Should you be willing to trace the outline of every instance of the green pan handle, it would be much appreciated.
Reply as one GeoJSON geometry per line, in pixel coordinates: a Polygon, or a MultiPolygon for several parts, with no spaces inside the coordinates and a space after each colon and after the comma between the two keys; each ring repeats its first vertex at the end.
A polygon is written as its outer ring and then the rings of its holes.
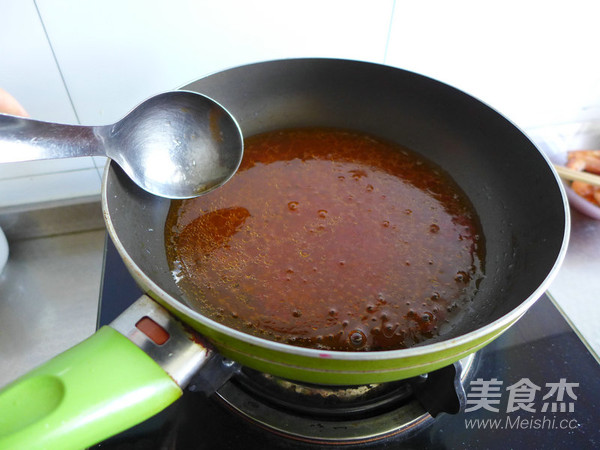
{"type": "MultiPolygon", "coordinates": [[[[182,395],[181,380],[171,374],[152,358],[138,341],[146,337],[134,326],[131,334],[126,334],[114,323],[120,320],[120,328],[127,311],[109,326],[102,327],[96,334],[0,390],[0,449],[78,449],[88,447],[141,422],[159,412],[182,395]]],[[[140,300],[163,309],[144,295],[140,300]]],[[[155,347],[165,347],[170,355],[169,344],[155,347]]],[[[161,319],[153,317],[154,321],[160,323],[161,319]]],[[[141,312],[144,317],[153,315],[141,312]]],[[[196,370],[197,366],[185,370],[196,370]]]]}
{"type": "Polygon", "coordinates": [[[93,336],[48,362],[0,391],[0,449],[23,449],[44,448],[55,449],[84,448],[132,426],[156,414],[182,395],[181,388],[150,357],[123,335],[108,326],[102,328],[93,336]]]}

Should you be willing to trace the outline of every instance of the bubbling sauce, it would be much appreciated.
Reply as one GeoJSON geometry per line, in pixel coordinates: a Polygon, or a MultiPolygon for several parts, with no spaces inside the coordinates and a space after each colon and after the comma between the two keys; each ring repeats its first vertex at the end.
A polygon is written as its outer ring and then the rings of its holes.
{"type": "Polygon", "coordinates": [[[207,316],[230,327],[268,339],[304,347],[348,351],[404,349],[442,334],[461,308],[471,301],[483,274],[484,243],[477,216],[465,194],[439,167],[404,147],[357,132],[327,129],[291,129],[262,134],[246,139],[243,163],[234,177],[221,188],[199,198],[172,202],[165,230],[168,256],[176,282],[190,305],[207,316]]]}

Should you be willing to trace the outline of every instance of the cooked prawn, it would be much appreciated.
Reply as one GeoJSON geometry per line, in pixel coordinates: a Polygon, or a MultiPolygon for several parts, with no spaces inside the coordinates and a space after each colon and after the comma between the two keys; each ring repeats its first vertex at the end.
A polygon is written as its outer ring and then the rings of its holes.
{"type": "MultiPolygon", "coordinates": [[[[600,150],[580,150],[569,152],[566,167],[575,170],[588,172],[600,175],[600,150]]],[[[598,206],[600,206],[600,187],[589,184],[582,181],[573,181],[571,187],[575,193],[598,206]]]]}

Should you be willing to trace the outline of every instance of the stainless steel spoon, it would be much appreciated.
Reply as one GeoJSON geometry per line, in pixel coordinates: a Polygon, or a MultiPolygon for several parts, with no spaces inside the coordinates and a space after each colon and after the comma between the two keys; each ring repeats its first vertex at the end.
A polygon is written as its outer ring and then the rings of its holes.
{"type": "Polygon", "coordinates": [[[8,115],[0,114],[0,163],[85,156],[107,156],[119,164],[136,184],[155,195],[170,198],[191,198],[207,192],[225,183],[236,171],[241,161],[243,152],[243,137],[237,122],[222,106],[205,96],[189,91],[174,91],[157,95],[144,102],[115,124],[100,126],[87,126],[56,124],[8,115]]]}

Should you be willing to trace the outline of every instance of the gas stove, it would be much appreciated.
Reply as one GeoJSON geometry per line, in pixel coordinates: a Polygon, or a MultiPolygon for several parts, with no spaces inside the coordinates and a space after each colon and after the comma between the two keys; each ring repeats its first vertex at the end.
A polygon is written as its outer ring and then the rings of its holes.
{"type": "MultiPolygon", "coordinates": [[[[548,296],[544,295],[513,327],[474,355],[446,368],[413,379],[375,385],[330,387],[298,383],[242,368],[214,394],[208,396],[192,382],[181,399],[153,418],[94,447],[106,449],[253,449],[370,448],[564,448],[593,448],[600,445],[600,365],[548,296]]],[[[110,239],[107,239],[105,263],[97,326],[108,324],[138,298],[141,292],[127,271],[110,239]]]]}

